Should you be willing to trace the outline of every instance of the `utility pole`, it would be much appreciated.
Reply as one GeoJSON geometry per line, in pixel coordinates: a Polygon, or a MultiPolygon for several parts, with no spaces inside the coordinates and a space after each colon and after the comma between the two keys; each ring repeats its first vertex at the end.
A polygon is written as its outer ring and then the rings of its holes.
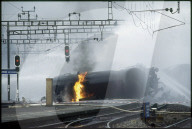
{"type": "Polygon", "coordinates": [[[64,35],[65,51],[65,54],[66,62],[69,62],[70,58],[69,51],[69,32],[66,32],[64,35]],[[67,48],[67,49],[66,50],[66,48],[67,48]]]}
{"type": "MultiPolygon", "coordinates": [[[[10,41],[9,28],[9,23],[7,23],[7,65],[8,67],[6,68],[10,69],[10,41]]],[[[10,76],[8,73],[8,101],[10,101],[10,76]]]]}
{"type": "Polygon", "coordinates": [[[103,41],[103,32],[104,26],[99,26],[101,33],[101,41],[103,41]]]}
{"type": "Polygon", "coordinates": [[[113,16],[112,7],[112,1],[108,1],[108,20],[113,20],[113,16]]]}
{"type": "Polygon", "coordinates": [[[16,97],[16,101],[20,102],[19,101],[19,71],[17,74],[17,84],[16,97]]]}
{"type": "Polygon", "coordinates": [[[178,1],[178,7],[177,12],[180,13],[180,1],[178,1]]]}
{"type": "Polygon", "coordinates": [[[16,65],[15,69],[17,73],[17,82],[16,95],[16,101],[20,102],[19,101],[19,73],[20,69],[19,71],[20,67],[19,68],[20,64],[20,57],[21,56],[17,55],[15,57],[15,67],[16,65]]]}

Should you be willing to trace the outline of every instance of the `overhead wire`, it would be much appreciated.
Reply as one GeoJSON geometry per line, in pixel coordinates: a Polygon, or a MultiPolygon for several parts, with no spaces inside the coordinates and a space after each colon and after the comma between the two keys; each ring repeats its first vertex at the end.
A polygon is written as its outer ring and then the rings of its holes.
{"type": "MultiPolygon", "coordinates": [[[[153,5],[154,7],[154,3],[152,1],[153,7],[150,3],[149,1],[147,4],[148,4],[149,10],[151,8],[153,10],[150,11],[152,16],[153,21],[152,19],[153,23],[152,21],[152,30],[154,30],[155,26],[154,28],[155,24],[155,11],[162,11],[166,9],[155,9],[154,11],[153,5]],[[154,18],[153,16],[154,14],[154,18]]],[[[144,2],[145,4],[146,4],[146,2],[144,2]]]]}
{"type": "Polygon", "coordinates": [[[112,2],[112,6],[116,9],[120,11],[123,11],[124,9],[117,8],[112,2]]]}
{"type": "Polygon", "coordinates": [[[182,23],[185,24],[185,22],[184,22],[172,17],[162,13],[158,11],[154,11],[161,14],[167,17],[177,21],[182,23]]]}
{"type": "Polygon", "coordinates": [[[21,9],[17,7],[13,4],[10,2],[8,2],[8,3],[20,11],[23,11],[21,9]]]}
{"type": "MultiPolygon", "coordinates": [[[[15,12],[17,12],[11,15],[10,17],[6,18],[6,20],[10,20],[11,18],[14,17],[15,15],[17,15],[18,12],[22,10],[17,7],[14,4],[12,4],[13,3],[7,2],[8,4],[10,4],[12,7],[16,8],[17,10],[20,10],[15,12]]],[[[5,19],[5,18],[4,18],[5,19]]]]}
{"type": "Polygon", "coordinates": [[[163,28],[153,31],[153,33],[167,29],[179,26],[184,25],[185,25],[185,22],[179,20],[169,16],[160,12],[157,11],[155,12],[165,16],[169,18],[177,21],[181,23],[181,24],[174,25],[167,27],[163,28]]]}
{"type": "MultiPolygon", "coordinates": [[[[175,27],[180,26],[185,24],[186,23],[177,19],[167,15],[158,11],[155,11],[155,12],[165,16],[169,18],[177,21],[181,23],[182,24],[179,24],[167,27],[153,31],[153,33],[163,30],[175,27]]],[[[154,8],[149,4],[152,9],[154,8]]],[[[173,12],[172,14],[174,14],[173,12]]]]}
{"type": "MultiPolygon", "coordinates": [[[[140,26],[138,25],[137,25],[133,16],[134,15],[131,15],[135,26],[138,27],[140,26]]],[[[116,9],[122,11],[126,9],[120,9],[122,10],[118,9],[112,2],[112,4],[115,8],[116,9]]],[[[129,13],[127,10],[126,11],[129,13]]]]}
{"type": "MultiPolygon", "coordinates": [[[[133,12],[132,12],[128,9],[120,5],[115,2],[112,3],[114,3],[120,7],[126,10],[127,10],[127,12],[131,15],[135,14],[134,15],[136,18],[137,16],[137,20],[138,19],[148,27],[148,25],[142,20],[133,12]]],[[[148,31],[148,32],[150,35],[152,34],[148,31]]],[[[131,7],[132,9],[132,5],[131,3],[131,7]]]]}
{"type": "MultiPolygon", "coordinates": [[[[147,11],[145,10],[144,10],[147,15],[146,20],[147,23],[145,24],[149,25],[147,27],[148,32],[149,30],[150,29],[151,29],[153,33],[153,31],[151,27],[151,19],[150,15],[151,11],[152,11],[154,10],[150,10],[149,11],[149,6],[144,2],[146,9],[148,9],[147,11]],[[150,17],[150,18],[149,19],[149,17],[150,17]]],[[[160,10],[162,9],[157,9],[160,10]]],[[[151,35],[152,35],[152,34],[151,33],[151,35]]]]}
{"type": "MultiPolygon", "coordinates": [[[[135,11],[130,11],[130,10],[124,7],[123,7],[115,2],[114,2],[115,4],[124,9],[128,11],[127,12],[131,15],[134,14],[137,19],[141,20],[139,21],[145,24],[147,28],[146,28],[150,34],[149,29],[151,29],[153,33],[153,34],[158,31],[159,31],[175,27],[180,26],[185,24],[186,23],[177,19],[167,15],[160,12],[158,11],[162,11],[166,9],[162,9],[154,10],[153,8],[149,2],[148,1],[148,6],[145,2],[146,8],[150,8],[149,7],[153,9],[153,10],[147,10],[137,11],[140,12],[144,12],[144,20],[143,20],[137,16],[134,12],[135,11]],[[146,20],[145,11],[155,12],[165,16],[176,21],[180,22],[182,24],[179,24],[175,25],[160,29],[154,31],[151,26],[152,26],[151,23],[151,21],[148,21],[148,17],[146,20]],[[148,22],[150,22],[150,25],[148,25],[148,22]]],[[[135,21],[133,16],[132,16],[134,24],[138,27],[139,26],[135,24],[135,21]]],[[[153,28],[155,28],[155,23],[152,24],[154,24],[153,28]]],[[[131,10],[132,8],[132,3],[131,5],[131,10]]],[[[172,14],[174,14],[173,12],[172,14]]],[[[143,26],[142,27],[143,29],[143,26]]]]}

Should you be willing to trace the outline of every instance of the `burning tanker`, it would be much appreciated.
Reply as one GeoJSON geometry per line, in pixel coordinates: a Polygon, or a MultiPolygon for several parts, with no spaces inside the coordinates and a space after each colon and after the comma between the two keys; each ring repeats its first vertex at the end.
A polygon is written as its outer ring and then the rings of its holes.
{"type": "Polygon", "coordinates": [[[140,98],[144,96],[145,83],[146,81],[144,72],[138,68],[133,67],[133,68],[123,70],[115,71],[111,71],[89,72],[85,72],[77,74],[67,74],[54,78],[54,84],[53,82],[54,87],[53,87],[55,92],[54,95],[54,100],[59,102],[66,101],[78,101],[88,99],[106,99],[104,98],[113,99],[123,99],[136,98],[140,98]]]}

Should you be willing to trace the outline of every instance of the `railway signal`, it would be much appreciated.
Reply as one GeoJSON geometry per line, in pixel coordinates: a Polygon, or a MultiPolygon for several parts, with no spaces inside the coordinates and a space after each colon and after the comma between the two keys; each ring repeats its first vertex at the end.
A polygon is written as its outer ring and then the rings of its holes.
{"type": "Polygon", "coordinates": [[[66,62],[69,62],[70,59],[69,46],[65,46],[65,52],[66,62]]]}
{"type": "Polygon", "coordinates": [[[15,66],[18,67],[20,66],[20,56],[16,55],[15,58],[15,66]]]}

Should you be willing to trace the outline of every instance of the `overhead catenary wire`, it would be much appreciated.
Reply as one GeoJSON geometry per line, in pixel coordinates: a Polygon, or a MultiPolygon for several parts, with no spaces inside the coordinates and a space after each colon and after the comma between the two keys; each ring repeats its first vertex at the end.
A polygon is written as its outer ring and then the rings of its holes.
{"type": "MultiPolygon", "coordinates": [[[[132,11],[120,5],[115,2],[112,3],[114,3],[118,6],[126,10],[130,15],[134,15],[136,18],[137,16],[137,20],[138,18],[142,23],[146,25],[147,26],[146,30],[147,29],[150,35],[152,35],[147,28],[149,28],[149,27],[146,23],[145,21],[144,21],[140,18],[133,12],[130,12],[132,11]]],[[[132,5],[131,3],[131,7],[132,9],[132,5]]],[[[153,30],[152,29],[152,31],[153,31],[153,30]]]]}
{"type": "Polygon", "coordinates": [[[181,23],[181,24],[174,25],[167,27],[163,28],[153,31],[153,33],[164,30],[175,27],[183,25],[185,25],[185,22],[179,20],[175,18],[169,16],[160,12],[156,11],[157,13],[161,13],[160,14],[172,19],[177,21],[181,23]]]}
{"type": "MultiPolygon", "coordinates": [[[[139,26],[143,27],[141,28],[146,30],[150,33],[148,34],[151,34],[151,29],[153,32],[153,33],[157,31],[160,31],[166,29],[166,28],[164,28],[154,31],[154,28],[152,26],[152,22],[151,18],[146,19],[148,20],[143,20],[141,16],[141,12],[140,14],[140,16],[135,13],[137,12],[133,12],[136,11],[137,11],[136,3],[132,2],[131,1],[131,5],[130,3],[132,9],[134,9],[134,10],[135,11],[130,10],[131,9],[127,9],[125,6],[119,7],[122,5],[118,5],[116,2],[112,2],[113,7],[119,10],[122,9],[121,11],[126,10],[132,17],[134,23],[136,27],[141,27],[139,26]],[[139,19],[139,23],[138,21],[139,19]],[[114,3],[116,4],[113,4],[114,3]]],[[[146,8],[142,8],[142,10],[140,10],[145,12],[144,15],[145,19],[147,16],[151,17],[151,13],[153,12],[154,13],[161,13],[158,11],[162,11],[163,9],[162,10],[158,9],[160,10],[155,10],[155,12],[152,8],[152,10],[148,9],[147,11],[143,9],[145,9],[146,8]],[[145,15],[145,13],[146,13],[148,14],[145,15]]],[[[145,7],[148,8],[152,7],[149,2],[147,5],[145,2],[145,7]]],[[[167,28],[167,29],[170,28],[182,25],[183,24],[185,24],[184,21],[183,23],[179,25],[176,25],[168,27],[167,28]]],[[[30,39],[31,38],[31,34],[30,33],[26,36],[30,36],[28,38],[30,39]]],[[[171,17],[169,15],[169,18],[172,18],[174,21],[175,19],[171,17]]],[[[18,10],[22,10],[20,9],[15,6],[15,8],[17,8],[18,10]]],[[[180,22],[182,21],[177,20],[180,22]]],[[[29,27],[28,29],[30,29],[29,27]]],[[[43,36],[42,34],[41,36],[43,36]]]]}
{"type": "Polygon", "coordinates": [[[117,8],[112,2],[112,6],[116,9],[120,11],[123,11],[124,9],[117,8]]]}
{"type": "Polygon", "coordinates": [[[164,28],[153,31],[153,33],[164,30],[175,27],[180,26],[185,24],[177,24],[179,25],[175,25],[164,28]]]}
{"type": "MultiPolygon", "coordinates": [[[[7,3],[18,10],[18,11],[6,19],[8,20],[15,16],[19,11],[23,11],[22,10],[10,2],[7,2],[7,3]]],[[[6,15],[7,15],[7,14],[6,13],[6,15]]]]}
{"type": "MultiPolygon", "coordinates": [[[[167,27],[153,31],[153,34],[156,32],[167,29],[175,27],[180,26],[185,24],[185,22],[184,22],[172,17],[162,13],[157,10],[155,12],[165,16],[169,18],[177,21],[181,23],[182,24],[179,24],[167,27]]],[[[154,8],[149,4],[152,10],[154,8]]],[[[172,14],[174,14],[173,12],[172,14]]],[[[177,12],[177,11],[176,10],[176,12],[177,12]]]]}
{"type": "Polygon", "coordinates": [[[166,9],[154,9],[156,10],[152,9],[154,10],[150,9],[152,10],[140,10],[130,11],[133,12],[149,12],[160,11],[164,11],[166,9]]]}
{"type": "MultiPolygon", "coordinates": [[[[148,27],[146,28],[148,31],[148,33],[150,28],[153,32],[153,34],[158,31],[159,31],[175,27],[180,26],[185,24],[186,23],[177,19],[167,15],[160,12],[158,11],[163,11],[166,9],[156,9],[158,10],[153,9],[153,8],[149,2],[148,4],[148,6],[145,2],[146,8],[149,8],[149,5],[151,9],[152,7],[152,10],[144,10],[136,11],[132,11],[120,5],[115,2],[114,2],[115,4],[124,9],[128,11],[127,12],[131,15],[134,14],[137,19],[138,19],[148,27]],[[150,12],[159,13],[169,18],[177,21],[181,23],[182,24],[179,24],[167,27],[160,29],[154,31],[151,26],[151,25],[149,25],[148,26],[148,22],[151,24],[151,21],[148,21],[147,21],[145,14],[145,12],[149,12],[148,11],[150,12]],[[135,12],[144,12],[144,20],[143,20],[136,15],[135,12]]],[[[134,24],[138,27],[139,26],[135,24],[135,21],[133,16],[132,16],[134,24]]],[[[153,27],[154,29],[155,27],[155,22],[153,27]]],[[[132,8],[132,3],[131,5],[131,10],[132,8]]]]}
{"type": "Polygon", "coordinates": [[[156,11],[154,12],[160,13],[160,14],[172,19],[182,23],[185,24],[185,22],[184,22],[172,17],[162,13],[158,11],[156,11]]]}
{"type": "Polygon", "coordinates": [[[20,11],[21,11],[23,10],[17,7],[13,4],[10,2],[8,2],[8,3],[20,11]]]}

